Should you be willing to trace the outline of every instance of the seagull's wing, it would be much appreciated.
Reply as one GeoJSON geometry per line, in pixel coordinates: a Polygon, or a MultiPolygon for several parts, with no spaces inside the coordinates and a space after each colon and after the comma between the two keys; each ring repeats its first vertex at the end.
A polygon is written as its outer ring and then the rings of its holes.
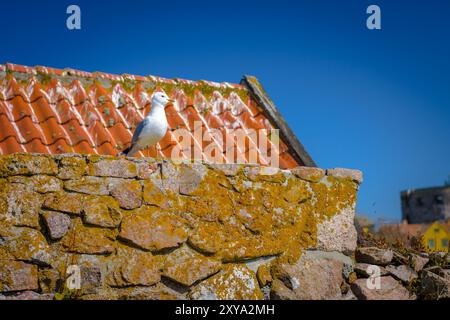
{"type": "Polygon", "coordinates": [[[139,123],[134,132],[133,135],[131,143],[131,145],[134,145],[139,139],[143,129],[148,123],[148,119],[147,118],[143,118],[145,119],[139,123]]]}

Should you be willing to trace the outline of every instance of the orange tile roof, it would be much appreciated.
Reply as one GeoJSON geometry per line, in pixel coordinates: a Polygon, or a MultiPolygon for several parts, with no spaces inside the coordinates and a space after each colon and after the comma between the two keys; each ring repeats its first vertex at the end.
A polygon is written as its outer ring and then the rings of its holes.
{"type": "MultiPolygon", "coordinates": [[[[177,102],[166,107],[169,129],[165,137],[157,145],[139,153],[138,156],[169,158],[173,148],[178,143],[173,135],[174,130],[181,128],[187,129],[192,137],[192,143],[204,148],[211,144],[217,143],[217,139],[207,142],[198,141],[194,136],[194,121],[200,121],[203,131],[219,130],[223,137],[241,127],[246,133],[250,129],[272,129],[277,128],[267,115],[263,107],[256,102],[246,86],[240,84],[220,83],[205,81],[192,81],[180,79],[168,79],[152,76],[115,75],[98,72],[91,73],[70,69],[57,69],[45,67],[28,67],[20,65],[7,64],[0,67],[0,154],[7,154],[17,152],[56,153],[83,153],[115,155],[130,144],[133,130],[148,112],[152,93],[156,90],[163,90],[177,102]]],[[[281,138],[279,148],[279,163],[281,168],[290,168],[305,164],[297,159],[288,140],[281,138]]],[[[246,163],[252,148],[256,148],[259,163],[266,164],[260,155],[260,151],[252,142],[257,143],[249,137],[244,151],[234,147],[237,153],[244,156],[246,163]]],[[[273,150],[268,136],[266,134],[269,155],[273,150]]],[[[180,157],[188,159],[191,155],[183,151],[180,157]]],[[[208,155],[203,153],[204,159],[208,162],[208,155]]]]}

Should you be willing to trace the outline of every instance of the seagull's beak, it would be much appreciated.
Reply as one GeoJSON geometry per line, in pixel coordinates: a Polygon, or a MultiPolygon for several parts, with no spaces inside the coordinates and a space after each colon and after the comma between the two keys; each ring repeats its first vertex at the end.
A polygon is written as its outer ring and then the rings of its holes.
{"type": "Polygon", "coordinates": [[[175,102],[175,100],[173,99],[168,99],[168,104],[174,104],[175,102]]]}

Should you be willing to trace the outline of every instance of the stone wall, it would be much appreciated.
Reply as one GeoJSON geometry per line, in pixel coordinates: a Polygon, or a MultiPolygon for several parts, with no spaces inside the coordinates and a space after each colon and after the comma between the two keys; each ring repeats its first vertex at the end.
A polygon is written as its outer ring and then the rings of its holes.
{"type": "Polygon", "coordinates": [[[352,270],[352,260],[348,257],[356,249],[356,233],[353,223],[357,189],[362,178],[359,171],[340,169],[325,170],[317,168],[300,167],[289,171],[249,165],[220,165],[189,163],[175,163],[165,160],[120,158],[91,155],[64,155],[14,154],[0,157],[0,294],[3,298],[36,299],[40,298],[127,299],[259,299],[267,298],[302,299],[342,298],[341,284],[352,270]],[[67,289],[67,278],[74,283],[79,276],[81,288],[74,290],[67,289]]]}

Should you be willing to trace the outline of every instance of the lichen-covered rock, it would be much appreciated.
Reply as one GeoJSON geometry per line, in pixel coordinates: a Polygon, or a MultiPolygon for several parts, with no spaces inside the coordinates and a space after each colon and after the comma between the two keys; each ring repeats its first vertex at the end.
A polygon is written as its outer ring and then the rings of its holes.
{"type": "MultiPolygon", "coordinates": [[[[314,206],[311,210],[315,213],[316,220],[311,223],[315,224],[315,229],[314,234],[316,241],[310,241],[311,246],[306,248],[318,249],[325,251],[336,251],[343,252],[349,255],[352,254],[356,247],[357,237],[356,230],[354,226],[354,215],[356,203],[356,193],[358,189],[358,185],[352,181],[347,179],[339,179],[334,177],[324,176],[320,182],[309,184],[314,196],[310,202],[314,202],[314,206]]],[[[304,205],[309,208],[310,200],[304,205]]]]}
{"type": "Polygon", "coordinates": [[[0,159],[0,177],[3,177],[17,175],[32,175],[41,174],[52,175],[56,175],[58,171],[57,165],[54,159],[53,159],[48,155],[38,155],[26,153],[18,154],[3,155],[0,159]]]}
{"type": "Polygon", "coordinates": [[[80,290],[84,293],[87,294],[95,293],[98,288],[102,286],[103,276],[101,268],[97,266],[82,265],[80,268],[80,273],[81,280],[80,282],[81,286],[80,290]]]}
{"type": "Polygon", "coordinates": [[[354,224],[354,214],[355,210],[354,205],[343,208],[330,217],[325,218],[322,222],[318,222],[317,229],[317,243],[314,245],[317,249],[327,251],[334,251],[343,252],[347,254],[351,254],[355,251],[357,243],[357,233],[354,224]]]}
{"type": "Polygon", "coordinates": [[[15,226],[22,226],[33,227],[35,228],[39,226],[39,212],[43,199],[41,195],[32,191],[30,187],[24,184],[18,184],[14,183],[8,184],[4,182],[0,184],[0,220],[15,226]]]}
{"type": "Polygon", "coordinates": [[[205,223],[197,223],[195,229],[191,231],[189,236],[188,243],[197,250],[201,252],[206,253],[212,254],[217,252],[223,248],[226,237],[225,236],[222,229],[218,224],[205,222],[205,223]]]}
{"type": "Polygon", "coordinates": [[[118,297],[124,297],[128,299],[137,300],[185,300],[187,299],[185,294],[176,291],[165,285],[161,283],[157,283],[157,284],[151,287],[145,288],[131,288],[126,294],[118,297]]]}
{"type": "Polygon", "coordinates": [[[269,266],[265,264],[263,264],[259,266],[256,273],[258,281],[261,287],[263,287],[273,282],[271,281],[273,280],[271,275],[269,266]]]}
{"type": "Polygon", "coordinates": [[[263,295],[258,285],[258,281],[254,273],[246,267],[242,265],[228,264],[223,266],[223,270],[217,274],[201,282],[192,289],[190,293],[190,298],[197,300],[259,300],[263,298],[263,295]]]}
{"type": "Polygon", "coordinates": [[[60,180],[55,177],[46,175],[35,175],[30,177],[22,176],[13,176],[7,179],[11,183],[18,184],[22,184],[26,186],[32,190],[32,191],[40,193],[57,192],[61,191],[62,184],[60,180]]]}
{"type": "Polygon", "coordinates": [[[64,181],[64,189],[75,192],[93,195],[109,195],[108,180],[107,178],[99,177],[85,176],[80,178],[68,180],[64,181]]]}
{"type": "Polygon", "coordinates": [[[0,224],[0,237],[3,248],[12,255],[15,259],[45,266],[50,265],[51,261],[51,255],[49,246],[44,236],[38,231],[34,229],[23,227],[8,227],[0,224]]]}
{"type": "Polygon", "coordinates": [[[184,245],[182,247],[168,254],[165,260],[163,271],[163,275],[185,286],[190,286],[196,282],[205,278],[219,271],[221,267],[221,262],[211,258],[202,255],[191,249],[188,246],[184,245]]]}
{"type": "Polygon", "coordinates": [[[57,292],[64,294],[58,294],[57,298],[58,300],[67,298],[74,299],[80,298],[80,295],[87,294],[95,294],[104,287],[106,286],[106,269],[108,264],[111,260],[112,255],[92,254],[85,254],[73,252],[65,252],[59,248],[61,255],[56,259],[54,265],[55,270],[62,276],[60,285],[64,287],[57,292]],[[77,284],[77,279],[79,279],[79,289],[67,291],[67,285],[69,281],[73,286],[77,284]]]}
{"type": "Polygon", "coordinates": [[[22,291],[24,292],[20,292],[10,295],[0,295],[0,300],[53,300],[54,298],[54,294],[50,293],[39,294],[39,293],[32,291],[22,291]]]}
{"type": "Polygon", "coordinates": [[[59,212],[51,211],[45,211],[41,213],[49,235],[52,240],[57,240],[63,237],[69,230],[71,225],[71,221],[70,217],[65,214],[59,212]]]}
{"type": "MultiPolygon", "coordinates": [[[[286,265],[295,266],[305,249],[337,250],[351,256],[356,243],[353,221],[359,179],[331,171],[328,177],[322,169],[305,168],[292,171],[251,165],[221,165],[193,163],[177,163],[166,160],[120,158],[96,155],[75,155],[41,156],[33,156],[20,159],[33,164],[20,164],[15,156],[0,160],[0,169],[6,176],[0,179],[0,259],[13,260],[18,259],[39,266],[40,292],[53,290],[53,280],[48,286],[44,283],[53,271],[65,277],[69,263],[91,270],[83,276],[89,285],[81,291],[82,298],[104,297],[109,298],[135,297],[140,299],[164,297],[185,298],[188,290],[192,289],[191,296],[201,298],[212,296],[219,299],[228,297],[243,298],[256,298],[269,297],[272,285],[272,296],[298,298],[300,294],[293,289],[294,280],[271,275],[269,265],[286,265]],[[48,164],[44,158],[58,165],[57,170],[37,169],[34,165],[48,164]],[[234,284],[227,289],[220,285],[228,281],[234,284]],[[118,253],[128,248],[132,253],[118,253]],[[224,265],[226,270],[218,271],[224,265]]],[[[349,268],[342,268],[342,272],[349,281],[353,270],[350,262],[336,259],[349,268]]],[[[328,260],[323,257],[315,257],[316,260],[328,260]]]]}
{"type": "Polygon", "coordinates": [[[149,286],[156,284],[160,281],[161,277],[162,260],[160,256],[154,256],[149,252],[145,252],[131,248],[119,248],[117,254],[108,267],[109,273],[108,283],[113,286],[124,287],[132,285],[149,286]]]}
{"type": "Polygon", "coordinates": [[[347,179],[351,179],[359,184],[361,184],[363,180],[362,173],[360,170],[347,169],[343,168],[337,168],[333,169],[328,169],[326,172],[327,175],[339,178],[347,179]]]}
{"type": "Polygon", "coordinates": [[[118,202],[121,208],[131,210],[140,207],[142,204],[142,188],[141,184],[137,181],[131,180],[124,180],[114,185],[111,189],[111,194],[118,202]]]}
{"type": "Polygon", "coordinates": [[[389,264],[386,268],[387,271],[397,279],[398,279],[406,283],[410,282],[418,277],[418,274],[411,268],[405,265],[396,266],[390,265],[389,264]]]}
{"type": "Polygon", "coordinates": [[[157,181],[157,179],[149,179],[144,181],[143,192],[143,199],[146,204],[153,205],[160,207],[163,207],[164,203],[167,201],[166,197],[166,193],[167,192],[163,191],[161,180],[157,181]]]}
{"type": "Polygon", "coordinates": [[[203,179],[203,178],[207,173],[207,168],[202,165],[196,165],[194,164],[189,166],[184,164],[181,168],[181,171],[178,182],[179,188],[179,193],[186,195],[191,195],[197,188],[203,179]]]}
{"type": "Polygon", "coordinates": [[[389,264],[392,260],[393,256],[393,251],[388,249],[384,249],[375,247],[361,247],[356,250],[355,254],[355,258],[357,262],[364,263],[379,265],[385,265],[389,264]]]}
{"type": "Polygon", "coordinates": [[[312,194],[309,190],[307,185],[308,184],[303,181],[299,180],[298,181],[294,181],[294,179],[290,179],[287,184],[283,191],[282,195],[287,202],[294,204],[298,204],[305,201],[310,198],[312,197],[312,194]]]}
{"type": "Polygon", "coordinates": [[[179,178],[180,170],[179,166],[174,163],[170,161],[163,160],[161,163],[161,178],[162,187],[166,190],[170,191],[174,193],[178,193],[179,191],[179,178]]]}
{"type": "Polygon", "coordinates": [[[62,241],[63,246],[67,252],[94,254],[110,254],[114,249],[114,244],[115,234],[110,230],[102,228],[91,227],[83,225],[80,219],[74,219],[72,224],[72,228],[70,230],[61,241],[62,241]]]}
{"type": "Polygon", "coordinates": [[[118,203],[113,198],[104,196],[89,196],[85,198],[83,211],[82,216],[83,220],[86,224],[109,228],[114,228],[120,225],[122,217],[119,207],[118,203]]]}
{"type": "Polygon", "coordinates": [[[409,293],[407,289],[401,285],[402,284],[390,276],[384,276],[379,278],[380,284],[378,288],[372,279],[358,279],[351,284],[351,289],[358,299],[365,300],[411,300],[415,299],[415,296],[409,293]],[[369,286],[368,283],[372,283],[369,286]]]}
{"type": "Polygon", "coordinates": [[[8,260],[0,260],[0,292],[6,292],[26,290],[38,290],[38,270],[37,266],[25,263],[20,261],[8,260]]]}
{"type": "Polygon", "coordinates": [[[274,279],[271,285],[270,292],[270,298],[274,300],[297,300],[297,298],[294,292],[285,285],[281,280],[278,279],[274,279]]]}
{"type": "Polygon", "coordinates": [[[125,287],[103,288],[99,289],[94,293],[81,296],[81,300],[186,300],[186,295],[182,293],[176,291],[160,282],[154,285],[149,287],[145,286],[131,286],[125,287]]]}
{"type": "Polygon", "coordinates": [[[338,299],[341,295],[340,287],[343,280],[342,275],[343,262],[339,260],[333,259],[326,257],[320,257],[311,252],[305,252],[295,264],[281,263],[276,263],[272,265],[271,271],[273,277],[284,282],[287,287],[292,290],[296,298],[300,300],[317,300],[338,299]]]}
{"type": "Polygon", "coordinates": [[[127,215],[123,218],[120,230],[120,237],[126,241],[128,241],[142,248],[153,251],[157,251],[163,249],[176,247],[187,240],[187,235],[181,218],[174,214],[158,210],[153,207],[148,207],[144,206],[133,213],[127,215]]]}
{"type": "Polygon", "coordinates": [[[87,167],[86,160],[81,155],[75,154],[70,156],[66,155],[54,156],[59,161],[58,178],[65,180],[70,179],[75,179],[80,177],[84,175],[87,167]]]}
{"type": "Polygon", "coordinates": [[[94,176],[110,177],[127,178],[132,178],[136,177],[137,173],[136,168],[136,164],[128,160],[122,158],[118,159],[107,158],[94,162],[89,163],[87,171],[89,175],[94,176]]]}
{"type": "Polygon", "coordinates": [[[39,287],[42,293],[50,293],[59,292],[60,289],[62,284],[62,280],[58,271],[54,269],[43,269],[39,271],[39,277],[38,275],[39,283],[39,287]]]}
{"type": "Polygon", "coordinates": [[[242,169],[242,165],[236,164],[217,164],[211,163],[207,165],[214,170],[223,173],[224,175],[232,177],[232,176],[236,176],[242,169]]]}
{"type": "Polygon", "coordinates": [[[145,179],[149,179],[153,174],[159,170],[159,166],[157,162],[152,161],[151,162],[149,158],[144,160],[136,160],[136,166],[137,178],[145,180],[145,179]]]}
{"type": "Polygon", "coordinates": [[[352,272],[352,274],[351,272],[347,278],[349,284],[350,284],[357,280],[357,276],[356,272],[352,272]]]}
{"type": "Polygon", "coordinates": [[[324,169],[322,169],[314,167],[308,167],[301,166],[290,170],[295,175],[301,179],[312,182],[319,182],[324,176],[326,172],[324,169]]]}
{"type": "Polygon", "coordinates": [[[46,209],[68,213],[78,215],[82,213],[85,196],[77,193],[62,192],[60,193],[56,193],[47,195],[42,208],[46,209]]]}
{"type": "Polygon", "coordinates": [[[284,172],[282,172],[279,168],[273,167],[255,167],[248,171],[246,170],[250,167],[246,167],[243,172],[250,173],[250,174],[246,176],[251,180],[256,182],[261,181],[274,183],[283,184],[287,179],[287,177],[284,172]],[[256,175],[253,174],[256,173],[256,175]]]}

